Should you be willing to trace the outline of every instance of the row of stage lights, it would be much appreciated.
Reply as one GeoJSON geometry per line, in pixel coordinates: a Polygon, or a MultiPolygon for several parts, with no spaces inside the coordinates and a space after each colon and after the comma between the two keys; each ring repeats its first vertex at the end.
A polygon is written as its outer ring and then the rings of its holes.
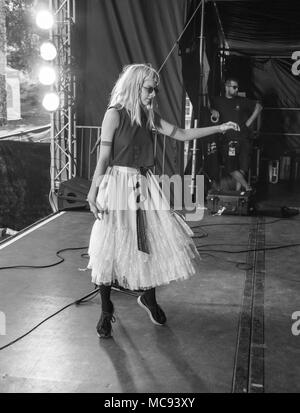
{"type": "MultiPolygon", "coordinates": [[[[57,50],[54,44],[50,41],[46,41],[41,44],[40,49],[40,55],[47,63],[42,66],[39,71],[38,78],[41,84],[48,86],[52,86],[56,81],[56,72],[53,66],[48,63],[52,62],[56,58],[57,54],[57,50]]],[[[40,10],[36,15],[36,23],[38,27],[44,30],[50,30],[54,24],[54,20],[53,16],[49,11],[45,10],[40,10]]],[[[57,93],[53,92],[50,92],[45,94],[42,102],[43,106],[47,111],[52,112],[56,110],[59,106],[59,97],[57,93]]]]}

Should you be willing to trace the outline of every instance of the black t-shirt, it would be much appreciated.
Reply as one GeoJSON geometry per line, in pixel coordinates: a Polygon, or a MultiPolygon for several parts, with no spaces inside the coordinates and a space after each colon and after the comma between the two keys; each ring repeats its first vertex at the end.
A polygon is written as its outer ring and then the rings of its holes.
{"type": "Polygon", "coordinates": [[[211,104],[211,108],[216,110],[220,113],[220,117],[219,122],[224,123],[230,121],[237,123],[241,129],[240,134],[234,131],[230,131],[229,135],[242,137],[246,137],[247,134],[245,130],[245,123],[251,115],[254,110],[257,101],[248,99],[248,98],[239,96],[231,98],[227,98],[224,96],[213,97],[211,104]]]}

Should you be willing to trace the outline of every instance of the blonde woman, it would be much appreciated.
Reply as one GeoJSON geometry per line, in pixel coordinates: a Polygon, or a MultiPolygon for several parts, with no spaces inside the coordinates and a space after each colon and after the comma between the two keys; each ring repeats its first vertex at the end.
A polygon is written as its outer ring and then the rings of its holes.
{"type": "Polygon", "coordinates": [[[152,322],[157,325],[165,325],[166,315],[156,301],[155,288],[174,280],[185,280],[199,271],[199,255],[191,238],[192,232],[186,223],[176,214],[171,212],[168,204],[150,168],[154,165],[152,129],[179,141],[185,141],[203,137],[230,129],[238,129],[237,124],[230,122],[216,126],[187,130],[178,128],[161,118],[153,109],[153,100],[158,93],[159,75],[149,64],[133,64],[124,68],[112,91],[108,108],[104,116],[102,127],[100,154],[88,196],[89,207],[96,219],[92,229],[89,248],[89,267],[92,271],[92,282],[100,286],[102,312],[96,328],[99,337],[106,338],[111,337],[112,328],[111,324],[114,320],[114,306],[110,298],[111,286],[113,282],[124,288],[144,292],[138,298],[138,303],[148,314],[152,322]]]}

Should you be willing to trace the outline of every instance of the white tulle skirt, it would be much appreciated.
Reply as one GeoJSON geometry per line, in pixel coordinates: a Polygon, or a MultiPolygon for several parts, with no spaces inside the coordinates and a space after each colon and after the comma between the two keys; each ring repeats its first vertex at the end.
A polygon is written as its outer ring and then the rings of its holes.
{"type": "Polygon", "coordinates": [[[103,219],[95,221],[91,233],[88,253],[89,259],[88,268],[92,270],[92,282],[98,285],[108,285],[117,282],[119,286],[132,290],[140,290],[147,289],[168,283],[173,280],[184,280],[199,272],[200,257],[191,237],[193,233],[189,227],[178,214],[170,210],[169,204],[162,191],[155,176],[149,171],[144,178],[138,169],[120,166],[109,167],[100,185],[97,198],[98,205],[108,211],[103,214],[103,219]],[[146,240],[149,254],[138,249],[138,241],[136,212],[137,206],[143,207],[144,215],[146,240]],[[140,204],[136,203],[138,190],[140,194],[140,204]]]}

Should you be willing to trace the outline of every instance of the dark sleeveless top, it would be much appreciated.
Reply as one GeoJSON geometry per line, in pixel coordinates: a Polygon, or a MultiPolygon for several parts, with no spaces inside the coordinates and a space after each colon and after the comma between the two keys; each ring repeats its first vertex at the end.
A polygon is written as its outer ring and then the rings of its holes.
{"type": "Polygon", "coordinates": [[[118,110],[120,117],[119,125],[116,131],[113,139],[112,152],[110,163],[111,166],[115,165],[139,168],[140,167],[150,167],[154,165],[154,157],[153,138],[152,133],[146,125],[147,120],[146,116],[142,111],[142,127],[136,124],[131,125],[130,117],[125,108],[120,109],[116,107],[114,108],[118,110]]]}

